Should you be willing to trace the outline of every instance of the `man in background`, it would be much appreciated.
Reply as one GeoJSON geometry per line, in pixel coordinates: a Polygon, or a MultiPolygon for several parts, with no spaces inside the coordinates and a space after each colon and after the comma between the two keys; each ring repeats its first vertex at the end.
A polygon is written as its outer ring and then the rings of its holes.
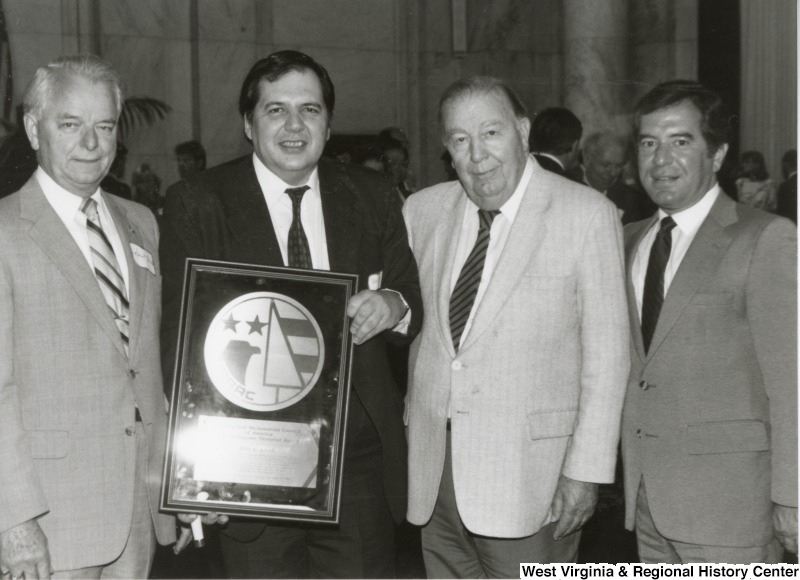
{"type": "Polygon", "coordinates": [[[409,522],[422,526],[423,552],[428,578],[517,577],[520,562],[575,562],[581,528],[595,510],[598,483],[613,482],[624,383],[628,370],[628,326],[625,307],[621,228],[614,205],[592,191],[543,169],[528,154],[529,119],[519,98],[499,78],[478,77],[453,83],[444,93],[439,106],[443,143],[451,154],[459,180],[434,186],[410,196],[403,209],[418,265],[426,314],[422,332],[412,346],[407,411],[409,450],[409,522]]]}
{"type": "Polygon", "coordinates": [[[652,215],[656,208],[644,192],[625,183],[622,179],[623,171],[629,159],[630,144],[626,137],[608,131],[594,132],[585,138],[582,148],[583,169],[583,182],[603,194],[619,208],[623,225],[652,215]]]}
{"type": "Polygon", "coordinates": [[[0,201],[0,431],[0,570],[4,578],[48,578],[53,571],[59,578],[147,578],[157,542],[170,543],[175,539],[174,517],[158,514],[160,485],[166,437],[166,423],[159,348],[160,271],[158,257],[158,230],[152,213],[141,205],[110,195],[99,187],[114,158],[122,95],[117,74],[108,64],[92,55],[64,57],[38,70],[24,94],[24,125],[39,166],[22,189],[0,201]]]}
{"type": "Polygon", "coordinates": [[[174,149],[179,174],[181,179],[186,179],[199,172],[205,170],[206,166],[206,152],[202,144],[196,140],[190,140],[176,145],[174,149]]]}
{"type": "Polygon", "coordinates": [[[408,178],[409,174],[409,160],[408,151],[400,141],[390,138],[384,138],[378,141],[378,146],[382,152],[383,171],[389,176],[395,187],[400,200],[404,201],[415,191],[411,185],[408,178]]]}
{"type": "Polygon", "coordinates": [[[785,152],[782,158],[782,169],[784,180],[779,186],[777,194],[777,204],[776,213],[781,216],[791,220],[796,224],[797,222],[797,150],[793,149],[785,152]]]}
{"type": "Polygon", "coordinates": [[[632,364],[624,410],[622,436],[627,528],[636,530],[640,558],[647,563],[780,563],[781,543],[794,553],[797,547],[797,228],[789,221],[732,201],[720,188],[716,176],[728,150],[729,114],[718,94],[693,81],[672,81],[656,86],[639,101],[635,114],[639,173],[643,186],[659,209],[653,217],[625,227],[632,364]]]}
{"type": "Polygon", "coordinates": [[[578,163],[580,150],[579,146],[583,131],[582,125],[579,119],[568,109],[560,107],[551,107],[541,111],[534,117],[530,131],[529,146],[536,160],[543,168],[563,176],[567,176],[577,167],[578,163]]]}
{"type": "Polygon", "coordinates": [[[124,181],[124,177],[126,168],[128,151],[126,146],[118,141],[116,148],[116,153],[114,160],[108,173],[101,183],[103,191],[110,193],[129,200],[133,199],[131,187],[124,181]]]}

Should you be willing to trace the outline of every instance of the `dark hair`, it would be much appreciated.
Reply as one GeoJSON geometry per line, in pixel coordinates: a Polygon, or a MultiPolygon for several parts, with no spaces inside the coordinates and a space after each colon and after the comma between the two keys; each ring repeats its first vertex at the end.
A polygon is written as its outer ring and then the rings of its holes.
{"type": "Polygon", "coordinates": [[[701,132],[708,145],[710,153],[714,153],[723,145],[729,142],[732,117],[720,94],[694,81],[684,80],[674,80],[659,84],[642,97],[636,105],[634,119],[635,132],[639,131],[642,116],[679,104],[685,101],[692,103],[701,113],[701,132]]]}
{"type": "Polygon", "coordinates": [[[405,131],[401,128],[392,126],[393,127],[387,127],[383,129],[379,132],[377,136],[379,140],[390,139],[396,140],[402,143],[408,143],[408,137],[405,131]],[[397,136],[398,134],[402,135],[402,139],[397,136]]]}
{"type": "Polygon", "coordinates": [[[189,141],[183,142],[175,146],[174,151],[175,155],[187,155],[197,160],[202,162],[204,167],[206,163],[206,152],[202,144],[196,140],[191,140],[189,141]]]}
{"type": "Polygon", "coordinates": [[[580,140],[584,129],[579,119],[568,109],[561,107],[549,107],[536,114],[532,121],[529,143],[531,151],[562,155],[570,152],[576,142],[580,140]]]}
{"type": "Polygon", "coordinates": [[[746,174],[742,168],[742,176],[748,177],[757,181],[762,181],[768,179],[769,174],[766,168],[766,163],[763,154],[758,151],[753,150],[742,153],[741,158],[741,165],[746,161],[750,161],[756,164],[756,168],[753,172],[746,174]]]}
{"type": "Polygon", "coordinates": [[[448,102],[464,95],[475,92],[480,93],[500,93],[504,95],[511,105],[513,113],[518,118],[528,118],[527,110],[524,104],[521,100],[509,85],[499,78],[484,76],[477,76],[466,79],[462,79],[454,82],[447,88],[440,99],[438,107],[438,118],[440,129],[443,129],[443,109],[448,102]]]}
{"type": "Polygon", "coordinates": [[[286,50],[273,53],[255,63],[246,76],[241,89],[239,101],[239,112],[242,117],[250,117],[259,99],[259,85],[262,80],[273,82],[292,71],[300,72],[309,70],[317,76],[321,85],[324,104],[328,114],[329,120],[333,116],[335,101],[335,93],[333,84],[325,68],[310,57],[302,52],[291,50],[286,50]]]}

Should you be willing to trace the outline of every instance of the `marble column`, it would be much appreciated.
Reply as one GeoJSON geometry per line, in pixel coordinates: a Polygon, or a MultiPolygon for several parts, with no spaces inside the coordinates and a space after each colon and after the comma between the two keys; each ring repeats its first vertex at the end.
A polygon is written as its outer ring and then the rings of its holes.
{"type": "Polygon", "coordinates": [[[631,33],[630,68],[631,77],[637,81],[632,94],[635,101],[656,84],[671,79],[680,78],[697,79],[698,25],[698,0],[637,0],[632,2],[629,25],[631,33]]]}
{"type": "Polygon", "coordinates": [[[627,69],[628,55],[628,0],[564,0],[563,7],[564,89],[566,107],[572,110],[581,120],[584,126],[584,135],[600,130],[608,129],[620,132],[627,131],[630,105],[630,76],[627,69]]]}

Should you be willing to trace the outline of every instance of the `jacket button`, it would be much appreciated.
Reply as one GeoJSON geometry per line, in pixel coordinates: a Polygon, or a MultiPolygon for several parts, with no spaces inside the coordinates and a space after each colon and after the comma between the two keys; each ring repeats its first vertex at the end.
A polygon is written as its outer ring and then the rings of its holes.
{"type": "Polygon", "coordinates": [[[454,370],[460,370],[462,367],[462,362],[458,360],[456,360],[452,362],[451,367],[454,370]]]}
{"type": "Polygon", "coordinates": [[[644,380],[641,380],[639,384],[640,388],[645,391],[651,388],[655,388],[656,386],[655,384],[651,384],[644,380]]]}
{"type": "Polygon", "coordinates": [[[641,438],[642,434],[642,430],[641,429],[637,429],[635,433],[637,438],[641,438]]]}
{"type": "Polygon", "coordinates": [[[130,369],[128,374],[131,379],[135,379],[136,374],[137,374],[135,370],[131,369],[130,369]]]}
{"type": "Polygon", "coordinates": [[[128,436],[132,436],[135,434],[135,430],[134,428],[129,426],[125,430],[125,434],[128,436]]]}

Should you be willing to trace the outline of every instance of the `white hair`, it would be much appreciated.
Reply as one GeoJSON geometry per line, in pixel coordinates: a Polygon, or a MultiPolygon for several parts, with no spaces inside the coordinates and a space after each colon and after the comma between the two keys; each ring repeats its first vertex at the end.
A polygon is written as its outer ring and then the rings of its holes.
{"type": "Polygon", "coordinates": [[[107,62],[92,54],[82,54],[71,56],[64,56],[38,69],[24,92],[23,103],[24,112],[30,114],[39,119],[51,96],[56,82],[68,75],[76,76],[94,83],[106,84],[113,92],[118,117],[121,112],[123,103],[123,95],[119,76],[107,62]]]}

